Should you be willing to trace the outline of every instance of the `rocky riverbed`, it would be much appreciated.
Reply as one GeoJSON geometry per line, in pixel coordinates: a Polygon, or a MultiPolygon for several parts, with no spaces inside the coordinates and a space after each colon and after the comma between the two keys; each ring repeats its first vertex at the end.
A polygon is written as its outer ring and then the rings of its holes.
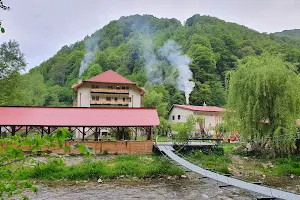
{"type": "Polygon", "coordinates": [[[112,180],[106,181],[102,184],[95,182],[82,181],[70,182],[59,181],[38,183],[40,188],[38,194],[27,193],[31,199],[55,199],[74,200],[87,199],[91,200],[95,199],[120,199],[124,200],[135,199],[149,199],[164,200],[173,199],[171,200],[180,199],[197,199],[232,200],[230,199],[239,200],[256,199],[257,196],[235,187],[219,188],[217,182],[212,180],[203,178],[193,173],[188,173],[187,178],[176,179],[172,177],[164,178],[140,180],[129,180],[125,179],[119,180],[112,180]]]}

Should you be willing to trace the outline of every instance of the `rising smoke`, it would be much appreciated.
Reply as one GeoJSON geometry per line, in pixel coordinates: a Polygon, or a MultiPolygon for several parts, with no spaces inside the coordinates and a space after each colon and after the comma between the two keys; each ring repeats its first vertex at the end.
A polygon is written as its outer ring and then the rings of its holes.
{"type": "Polygon", "coordinates": [[[142,57],[145,59],[145,63],[147,79],[151,84],[156,85],[163,83],[163,73],[162,68],[159,67],[159,61],[158,61],[154,52],[153,49],[152,39],[151,36],[144,36],[143,40],[143,44],[144,50],[143,48],[143,53],[142,57]]]}
{"type": "Polygon", "coordinates": [[[173,67],[178,70],[179,74],[176,81],[177,84],[177,88],[185,93],[186,103],[189,104],[189,98],[190,94],[195,86],[195,83],[189,80],[191,79],[193,74],[192,73],[189,67],[190,62],[191,64],[191,60],[187,55],[183,55],[180,50],[180,48],[177,44],[176,42],[169,40],[167,41],[166,41],[162,48],[159,49],[160,56],[161,55],[165,57],[166,57],[173,67]]]}
{"type": "Polygon", "coordinates": [[[85,43],[85,47],[86,53],[81,63],[79,71],[79,78],[81,78],[83,74],[88,67],[88,66],[93,59],[94,59],[96,52],[98,49],[98,45],[100,41],[100,39],[99,35],[95,34],[88,38],[85,43]]]}

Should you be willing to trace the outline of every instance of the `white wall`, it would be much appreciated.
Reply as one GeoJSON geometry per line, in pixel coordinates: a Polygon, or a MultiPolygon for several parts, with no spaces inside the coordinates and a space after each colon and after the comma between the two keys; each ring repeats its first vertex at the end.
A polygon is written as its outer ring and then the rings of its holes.
{"type": "MultiPolygon", "coordinates": [[[[169,114],[169,121],[172,123],[182,122],[186,122],[187,117],[191,114],[203,117],[204,118],[204,122],[203,124],[205,129],[210,128],[208,127],[213,128],[218,124],[222,122],[221,112],[196,112],[189,110],[181,108],[175,107],[174,106],[172,110],[169,114]],[[180,120],[178,120],[178,115],[181,115],[180,120]],[[175,118],[175,120],[173,120],[173,115],[175,118]]],[[[195,124],[195,129],[198,130],[200,129],[200,124],[198,123],[195,124]]]]}
{"type": "MultiPolygon", "coordinates": [[[[142,106],[141,104],[142,96],[140,90],[139,90],[134,86],[129,86],[129,95],[123,95],[113,94],[101,95],[100,100],[105,100],[106,98],[106,96],[112,97],[116,97],[120,100],[121,99],[129,97],[131,98],[131,102],[129,102],[128,107],[133,107],[138,108],[142,106]]],[[[86,83],[85,84],[81,86],[78,90],[77,95],[77,106],[80,107],[90,107],[90,102],[92,99],[91,91],[92,85],[93,84],[86,83]],[[81,99],[80,97],[81,94],[81,99]]],[[[117,85],[115,84],[98,84],[94,83],[93,85],[97,85],[100,88],[106,88],[111,85],[115,87],[117,85]]],[[[115,107],[113,104],[111,107],[115,107]]],[[[93,107],[97,107],[97,106],[93,106],[93,107]]],[[[103,107],[101,106],[99,106],[99,107],[103,107]]]]}
{"type": "Polygon", "coordinates": [[[221,113],[219,112],[201,112],[198,111],[194,113],[201,116],[204,118],[204,128],[208,128],[210,127],[214,128],[217,124],[221,123],[222,121],[221,113]]]}
{"type": "Polygon", "coordinates": [[[129,97],[131,97],[131,102],[129,102],[129,107],[132,107],[137,108],[141,107],[141,102],[142,98],[141,93],[135,86],[129,86],[129,97]]]}
{"type": "Polygon", "coordinates": [[[80,107],[90,107],[91,94],[90,91],[90,86],[89,84],[85,84],[79,88],[77,94],[78,95],[77,98],[77,106],[80,107]]]}
{"type": "Polygon", "coordinates": [[[169,121],[173,123],[182,122],[186,122],[186,120],[188,116],[188,115],[193,114],[193,111],[181,108],[176,107],[175,106],[169,114],[169,121]],[[178,115],[180,115],[180,120],[178,120],[178,115]],[[175,118],[175,120],[173,120],[173,115],[175,118]]]}

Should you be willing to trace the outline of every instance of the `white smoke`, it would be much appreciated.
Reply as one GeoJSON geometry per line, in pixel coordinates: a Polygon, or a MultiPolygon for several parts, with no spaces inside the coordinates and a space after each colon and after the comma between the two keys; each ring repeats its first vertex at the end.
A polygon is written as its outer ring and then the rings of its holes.
{"type": "Polygon", "coordinates": [[[151,34],[147,33],[137,33],[137,34],[131,41],[135,47],[135,48],[139,48],[141,49],[140,53],[140,57],[144,58],[145,62],[144,65],[148,82],[149,84],[154,85],[158,85],[163,83],[164,82],[163,77],[163,69],[160,62],[157,58],[155,53],[153,49],[153,42],[151,34]]]}
{"type": "Polygon", "coordinates": [[[98,49],[98,45],[100,41],[100,39],[99,35],[95,34],[93,35],[85,41],[85,47],[86,53],[81,63],[79,71],[79,77],[80,79],[82,75],[88,67],[88,66],[93,59],[94,59],[96,52],[98,49]]]}
{"type": "Polygon", "coordinates": [[[179,74],[176,81],[178,89],[184,92],[185,93],[186,103],[189,104],[189,98],[190,94],[195,86],[195,83],[189,80],[191,79],[193,74],[192,73],[189,67],[189,65],[192,61],[187,55],[183,55],[180,50],[180,48],[177,44],[176,42],[169,40],[167,41],[166,41],[162,48],[159,49],[159,54],[165,57],[166,57],[173,67],[178,70],[179,74]]]}

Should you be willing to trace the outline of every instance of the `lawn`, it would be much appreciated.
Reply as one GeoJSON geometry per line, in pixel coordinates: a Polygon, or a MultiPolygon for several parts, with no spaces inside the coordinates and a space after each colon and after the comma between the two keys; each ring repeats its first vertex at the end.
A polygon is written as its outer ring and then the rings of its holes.
{"type": "Polygon", "coordinates": [[[29,167],[18,171],[17,177],[23,180],[27,179],[48,180],[96,180],[99,178],[105,179],[109,178],[112,179],[122,175],[132,177],[142,178],[162,176],[171,176],[184,174],[184,171],[178,167],[174,165],[168,160],[162,156],[148,155],[121,155],[108,160],[94,161],[90,159],[86,159],[81,163],[69,166],[65,165],[63,162],[54,160],[44,163],[40,163],[33,167],[29,167]]]}

